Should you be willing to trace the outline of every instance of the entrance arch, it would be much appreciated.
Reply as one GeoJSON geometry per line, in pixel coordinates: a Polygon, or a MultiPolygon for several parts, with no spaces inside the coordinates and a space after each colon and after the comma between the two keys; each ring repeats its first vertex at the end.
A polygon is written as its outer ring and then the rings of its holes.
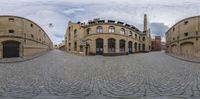
{"type": "Polygon", "coordinates": [[[3,43],[2,41],[3,47],[3,58],[10,58],[19,57],[20,55],[20,42],[14,41],[4,41],[3,43]]]}
{"type": "Polygon", "coordinates": [[[103,39],[102,38],[98,38],[97,40],[96,38],[96,54],[99,55],[103,55],[103,39]]]}
{"type": "Polygon", "coordinates": [[[111,38],[109,39],[108,40],[108,52],[111,53],[115,53],[115,39],[111,38]]]}
{"type": "Polygon", "coordinates": [[[133,53],[132,41],[129,41],[128,44],[129,53],[133,53]]]}
{"type": "Polygon", "coordinates": [[[181,55],[188,56],[194,56],[194,48],[193,44],[195,43],[192,42],[185,42],[181,44],[181,55]]]}
{"type": "Polygon", "coordinates": [[[120,53],[125,53],[125,45],[126,41],[122,39],[120,41],[120,46],[119,44],[120,48],[120,53]]]}

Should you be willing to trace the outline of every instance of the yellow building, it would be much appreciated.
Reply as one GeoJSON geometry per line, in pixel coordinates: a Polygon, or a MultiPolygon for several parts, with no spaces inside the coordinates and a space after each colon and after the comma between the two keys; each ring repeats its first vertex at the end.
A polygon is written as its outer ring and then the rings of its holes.
{"type": "Polygon", "coordinates": [[[42,28],[38,25],[32,21],[28,19],[16,16],[0,16],[0,58],[4,58],[21,57],[32,56],[30,55],[38,54],[42,52],[48,51],[52,49],[52,42],[48,36],[42,28]]]}
{"type": "Polygon", "coordinates": [[[200,24],[200,16],[193,16],[195,17],[190,17],[182,20],[178,22],[169,29],[166,33],[166,40],[167,52],[177,55],[179,55],[187,57],[200,57],[200,24]]]}
{"type": "Polygon", "coordinates": [[[79,53],[86,55],[120,55],[138,52],[146,52],[150,51],[151,45],[151,37],[149,32],[147,28],[147,17],[145,14],[144,19],[144,31],[141,31],[134,26],[133,25],[125,24],[124,23],[119,21],[117,22],[113,20],[105,20],[95,19],[86,23],[77,22],[79,23],[73,23],[69,20],[68,26],[65,37],[65,42],[66,46],[65,46],[68,52],[79,53]]]}

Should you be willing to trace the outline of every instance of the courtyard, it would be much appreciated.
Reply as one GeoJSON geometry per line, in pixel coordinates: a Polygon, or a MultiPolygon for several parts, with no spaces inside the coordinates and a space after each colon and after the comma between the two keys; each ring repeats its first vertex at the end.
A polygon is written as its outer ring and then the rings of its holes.
{"type": "Polygon", "coordinates": [[[79,98],[88,99],[136,99],[134,98],[143,99],[161,99],[159,98],[167,99],[186,98],[190,98],[197,99],[200,95],[200,64],[185,61],[169,56],[163,52],[157,52],[143,53],[133,54],[122,56],[111,57],[95,56],[80,56],[56,50],[53,50],[41,56],[28,61],[13,63],[0,63],[0,99],[17,99],[15,98],[24,99],[69,99],[74,98],[81,99],[79,98]]]}

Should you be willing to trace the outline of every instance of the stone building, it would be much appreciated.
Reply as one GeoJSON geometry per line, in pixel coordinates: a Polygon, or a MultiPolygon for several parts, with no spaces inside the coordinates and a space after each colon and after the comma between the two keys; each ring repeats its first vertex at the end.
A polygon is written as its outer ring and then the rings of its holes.
{"type": "Polygon", "coordinates": [[[144,18],[144,31],[141,31],[134,26],[132,25],[126,24],[123,22],[112,20],[105,20],[95,19],[86,23],[77,22],[79,23],[73,23],[69,20],[68,26],[65,37],[65,42],[66,46],[65,46],[68,52],[79,53],[86,55],[121,55],[138,52],[149,52],[151,48],[151,36],[149,31],[147,28],[147,15],[145,15],[144,18]]]}
{"type": "Polygon", "coordinates": [[[52,49],[52,42],[48,36],[42,28],[38,25],[32,21],[28,19],[22,17],[14,16],[0,16],[0,58],[4,58],[21,57],[32,56],[30,55],[38,54],[42,52],[48,51],[52,49]]]}
{"type": "Polygon", "coordinates": [[[177,55],[179,55],[189,57],[200,57],[200,24],[200,16],[193,16],[195,17],[190,17],[182,20],[178,22],[169,29],[166,33],[166,42],[167,52],[177,55]]]}
{"type": "Polygon", "coordinates": [[[161,36],[155,36],[155,40],[154,38],[151,42],[152,49],[150,50],[155,51],[161,51],[161,36]]]}

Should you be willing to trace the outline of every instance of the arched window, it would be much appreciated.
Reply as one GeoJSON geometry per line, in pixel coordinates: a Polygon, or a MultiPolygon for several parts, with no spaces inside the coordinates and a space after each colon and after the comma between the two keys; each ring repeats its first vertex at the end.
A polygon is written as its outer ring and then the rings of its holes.
{"type": "Polygon", "coordinates": [[[120,33],[121,35],[125,35],[125,29],[123,28],[121,28],[120,33]]]}
{"type": "Polygon", "coordinates": [[[75,29],[74,32],[74,37],[77,37],[77,29],[75,29]]]}
{"type": "Polygon", "coordinates": [[[111,38],[109,39],[108,40],[108,52],[111,53],[115,53],[115,39],[111,38]]]}
{"type": "Polygon", "coordinates": [[[97,33],[103,33],[103,27],[102,26],[98,26],[96,30],[97,33]]]}
{"type": "Polygon", "coordinates": [[[132,37],[132,31],[129,32],[129,37],[132,37]]]}
{"type": "Polygon", "coordinates": [[[145,41],[145,37],[143,37],[142,40],[145,41]]]}
{"type": "Polygon", "coordinates": [[[114,33],[115,32],[115,28],[112,26],[110,26],[109,29],[109,33],[114,33]]]}
{"type": "Polygon", "coordinates": [[[120,53],[125,53],[125,40],[120,40],[120,53]]]}
{"type": "Polygon", "coordinates": [[[86,31],[88,36],[90,34],[90,30],[92,29],[88,28],[86,31]]]}

